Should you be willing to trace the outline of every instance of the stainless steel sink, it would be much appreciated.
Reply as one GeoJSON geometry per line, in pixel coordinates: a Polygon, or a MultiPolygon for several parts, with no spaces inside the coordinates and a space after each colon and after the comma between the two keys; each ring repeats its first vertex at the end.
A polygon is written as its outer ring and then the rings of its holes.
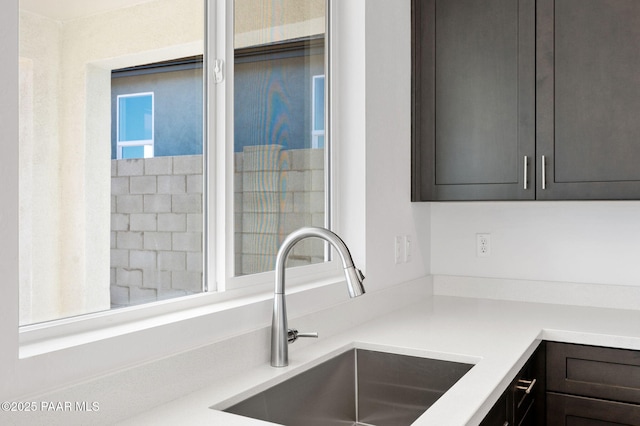
{"type": "Polygon", "coordinates": [[[359,349],[352,349],[224,410],[235,414],[290,426],[301,425],[309,426],[352,425],[399,426],[411,424],[466,373],[474,366],[469,364],[359,349]]]}

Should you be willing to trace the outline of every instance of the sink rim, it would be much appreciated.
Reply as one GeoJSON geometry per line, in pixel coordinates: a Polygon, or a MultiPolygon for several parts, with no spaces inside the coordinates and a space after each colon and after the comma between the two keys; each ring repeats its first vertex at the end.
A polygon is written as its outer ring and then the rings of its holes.
{"type": "MultiPolygon", "coordinates": [[[[471,355],[414,348],[355,341],[323,353],[311,359],[298,363],[293,360],[288,367],[278,368],[269,367],[267,362],[264,367],[271,369],[274,373],[273,377],[251,386],[208,407],[210,409],[223,412],[228,408],[286,381],[349,351],[358,349],[381,352],[391,354],[468,364],[472,366],[469,372],[481,361],[481,357],[471,355]]],[[[450,392],[451,388],[444,393],[450,392]]]]}

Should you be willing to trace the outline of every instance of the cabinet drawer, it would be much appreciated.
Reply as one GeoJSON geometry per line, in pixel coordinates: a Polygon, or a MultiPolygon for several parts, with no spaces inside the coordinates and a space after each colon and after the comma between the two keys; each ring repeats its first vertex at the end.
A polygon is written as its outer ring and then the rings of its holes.
{"type": "Polygon", "coordinates": [[[558,394],[549,392],[547,395],[547,426],[603,426],[608,425],[625,426],[640,426],[640,406],[624,403],[594,399],[590,398],[558,394]]]}
{"type": "Polygon", "coordinates": [[[547,342],[547,390],[571,394],[640,404],[640,352],[636,351],[551,342],[547,342]]]}

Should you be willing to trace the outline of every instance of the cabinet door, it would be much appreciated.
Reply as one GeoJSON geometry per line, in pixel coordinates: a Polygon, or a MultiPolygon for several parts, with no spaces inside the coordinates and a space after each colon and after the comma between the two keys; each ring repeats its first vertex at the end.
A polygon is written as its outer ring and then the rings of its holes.
{"type": "Polygon", "coordinates": [[[547,426],[605,426],[609,425],[614,426],[640,426],[640,406],[636,405],[561,394],[551,393],[547,393],[547,426]]]}
{"type": "Polygon", "coordinates": [[[537,199],[640,199],[640,49],[640,0],[538,0],[537,79],[537,150],[538,160],[545,156],[546,189],[542,188],[541,163],[538,168],[537,199]]]}
{"type": "Polygon", "coordinates": [[[416,201],[439,200],[478,200],[533,199],[535,194],[533,178],[535,139],[535,0],[413,0],[412,137],[412,199],[416,201]]]}
{"type": "Polygon", "coordinates": [[[505,392],[494,405],[492,408],[480,424],[480,426],[504,426],[509,424],[507,414],[507,392],[505,392]]]}

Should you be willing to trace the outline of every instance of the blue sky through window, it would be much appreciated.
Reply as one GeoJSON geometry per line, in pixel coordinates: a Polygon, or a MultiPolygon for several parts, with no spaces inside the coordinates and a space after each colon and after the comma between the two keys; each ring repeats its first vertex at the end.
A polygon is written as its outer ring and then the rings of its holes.
{"type": "Polygon", "coordinates": [[[122,159],[144,158],[144,148],[143,144],[138,146],[126,146],[122,147],[122,159]]]}

